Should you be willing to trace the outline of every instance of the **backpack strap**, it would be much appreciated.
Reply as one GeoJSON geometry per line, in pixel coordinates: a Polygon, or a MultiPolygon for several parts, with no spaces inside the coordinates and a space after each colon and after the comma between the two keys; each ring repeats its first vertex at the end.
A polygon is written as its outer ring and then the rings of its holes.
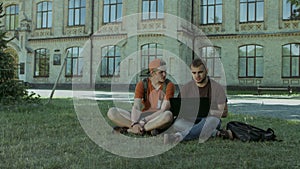
{"type": "Polygon", "coordinates": [[[147,99],[147,94],[148,82],[148,78],[145,78],[141,81],[143,82],[144,94],[143,99],[145,103],[147,99]]]}
{"type": "MultiPolygon", "coordinates": [[[[144,103],[147,99],[147,94],[148,82],[148,78],[144,78],[142,81],[143,83],[144,93],[144,97],[143,95],[144,103]]],[[[170,81],[169,79],[165,79],[163,86],[163,89],[162,89],[164,93],[166,93],[166,89],[168,84],[170,81]]]]}

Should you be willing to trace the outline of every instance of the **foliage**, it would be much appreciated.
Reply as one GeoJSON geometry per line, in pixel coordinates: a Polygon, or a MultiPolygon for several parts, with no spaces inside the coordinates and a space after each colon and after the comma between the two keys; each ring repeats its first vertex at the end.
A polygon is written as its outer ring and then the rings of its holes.
{"type": "Polygon", "coordinates": [[[287,3],[291,3],[290,4],[295,6],[297,8],[293,11],[292,12],[292,16],[290,16],[294,19],[300,19],[300,0],[287,0],[287,3]]]}
{"type": "MultiPolygon", "coordinates": [[[[16,70],[17,70],[15,58],[9,53],[6,51],[7,47],[7,45],[10,40],[7,40],[7,37],[5,36],[6,32],[0,30],[0,104],[9,104],[26,102],[33,102],[38,101],[39,96],[34,94],[35,93],[29,94],[27,91],[27,87],[22,81],[18,80],[15,74],[16,70]]],[[[3,7],[1,2],[0,7],[0,18],[1,18],[5,15],[1,15],[3,7]]]]}

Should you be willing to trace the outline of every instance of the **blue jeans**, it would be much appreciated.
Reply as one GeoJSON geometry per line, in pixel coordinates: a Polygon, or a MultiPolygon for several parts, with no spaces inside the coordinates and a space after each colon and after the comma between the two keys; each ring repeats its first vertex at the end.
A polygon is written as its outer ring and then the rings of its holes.
{"type": "Polygon", "coordinates": [[[221,125],[221,121],[219,118],[211,116],[205,118],[201,118],[200,122],[197,123],[190,128],[185,130],[179,133],[183,136],[183,141],[186,141],[196,139],[202,139],[206,140],[212,136],[216,136],[217,130],[220,129],[221,125]]]}

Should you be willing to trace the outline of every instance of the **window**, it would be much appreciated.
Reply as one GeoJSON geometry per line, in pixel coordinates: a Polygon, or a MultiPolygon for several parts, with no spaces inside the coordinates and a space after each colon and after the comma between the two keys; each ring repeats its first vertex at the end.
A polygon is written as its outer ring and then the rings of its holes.
{"type": "Polygon", "coordinates": [[[161,44],[153,43],[148,43],[150,44],[146,44],[141,47],[141,54],[142,66],[142,70],[148,68],[148,64],[153,60],[157,58],[161,58],[163,57],[162,46],[161,44]]]}
{"type": "Polygon", "coordinates": [[[18,28],[19,22],[19,6],[17,5],[11,5],[7,7],[6,6],[5,16],[6,21],[4,22],[6,22],[5,26],[6,30],[16,30],[17,26],[18,28]]]}
{"type": "Polygon", "coordinates": [[[86,8],[86,1],[84,0],[69,0],[68,15],[68,26],[72,26],[83,25],[85,24],[86,8]]]}
{"type": "Polygon", "coordinates": [[[48,77],[49,75],[49,60],[50,56],[49,51],[48,49],[39,49],[35,50],[35,55],[34,72],[34,76],[37,77],[48,77]]]}
{"type": "Polygon", "coordinates": [[[295,4],[290,4],[292,3],[287,0],[283,0],[282,3],[283,1],[283,18],[281,19],[285,20],[300,19],[300,8],[299,10],[295,4]]]}
{"type": "Polygon", "coordinates": [[[222,68],[220,64],[221,64],[220,60],[221,52],[221,48],[219,47],[204,47],[200,49],[200,53],[202,58],[203,58],[206,63],[206,65],[209,71],[209,75],[212,77],[219,77],[221,76],[222,68]]]}
{"type": "Polygon", "coordinates": [[[80,47],[72,47],[67,49],[67,53],[66,68],[66,76],[74,77],[78,76],[82,76],[83,72],[83,59],[80,54],[82,50],[82,48],[80,47]]]}
{"type": "Polygon", "coordinates": [[[295,77],[299,78],[300,76],[300,55],[300,43],[296,43],[294,44],[287,44],[282,46],[282,77],[295,77]]]}
{"type": "Polygon", "coordinates": [[[104,0],[104,4],[103,17],[103,22],[105,23],[120,22],[122,19],[122,0],[104,0]]]}
{"type": "Polygon", "coordinates": [[[37,4],[37,28],[40,29],[51,28],[52,26],[52,2],[41,2],[37,4]]]}
{"type": "Polygon", "coordinates": [[[240,22],[259,22],[264,20],[264,0],[240,0],[240,22]]]}
{"type": "Polygon", "coordinates": [[[263,77],[263,47],[258,45],[247,45],[239,47],[239,77],[247,77],[251,78],[258,77],[263,77]]]}
{"type": "Polygon", "coordinates": [[[156,19],[162,19],[164,16],[164,0],[143,0],[142,3],[142,18],[143,20],[156,19]]]}
{"type": "Polygon", "coordinates": [[[201,17],[200,23],[203,24],[215,24],[222,23],[222,0],[201,0],[200,11],[201,17]]]}
{"type": "Polygon", "coordinates": [[[102,48],[102,53],[101,70],[101,76],[105,76],[110,77],[116,75],[114,76],[118,76],[120,73],[120,64],[121,60],[120,53],[120,48],[117,46],[106,46],[102,48]]]}

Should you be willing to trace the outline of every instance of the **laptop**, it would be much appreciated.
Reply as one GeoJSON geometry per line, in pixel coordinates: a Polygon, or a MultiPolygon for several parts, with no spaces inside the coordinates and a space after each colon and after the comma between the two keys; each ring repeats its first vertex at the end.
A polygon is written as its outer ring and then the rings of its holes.
{"type": "Polygon", "coordinates": [[[170,98],[170,102],[171,106],[170,110],[173,114],[174,117],[178,117],[178,116],[188,120],[194,121],[196,119],[200,118],[207,117],[210,109],[210,105],[209,98],[205,98],[201,97],[203,98],[170,98]]]}

